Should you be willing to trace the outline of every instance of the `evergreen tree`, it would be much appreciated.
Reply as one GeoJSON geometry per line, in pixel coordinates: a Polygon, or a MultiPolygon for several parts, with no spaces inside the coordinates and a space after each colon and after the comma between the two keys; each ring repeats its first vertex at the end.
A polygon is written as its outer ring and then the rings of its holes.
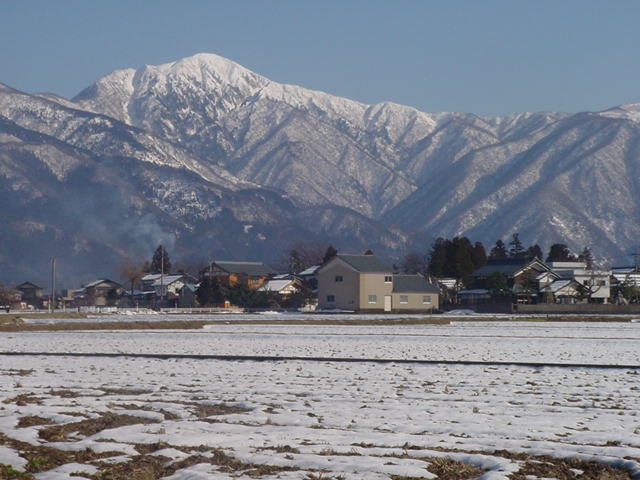
{"type": "Polygon", "coordinates": [[[490,252],[489,259],[493,260],[500,259],[507,259],[507,252],[506,247],[502,240],[498,239],[493,247],[490,252]]]}
{"type": "Polygon", "coordinates": [[[541,260],[543,258],[543,254],[542,250],[538,244],[534,244],[527,249],[526,256],[527,259],[532,260],[535,258],[537,258],[541,260]]]}
{"type": "Polygon", "coordinates": [[[338,252],[334,247],[330,245],[327,249],[324,255],[322,263],[326,263],[333,258],[338,254],[338,252]]]}
{"type": "Polygon", "coordinates": [[[169,256],[164,247],[161,245],[158,246],[153,255],[150,267],[150,273],[157,274],[163,273],[167,274],[171,272],[171,264],[169,256]]]}
{"type": "Polygon", "coordinates": [[[451,242],[452,249],[452,253],[448,260],[449,265],[448,269],[453,277],[466,280],[474,270],[474,264],[472,258],[472,254],[473,248],[470,241],[467,237],[454,237],[451,242]]]}
{"type": "Polygon", "coordinates": [[[494,272],[486,279],[486,285],[487,289],[491,294],[493,296],[505,296],[509,294],[509,290],[508,283],[506,277],[502,274],[498,272],[494,272]]]}
{"type": "Polygon", "coordinates": [[[472,255],[472,260],[474,265],[474,269],[478,269],[487,263],[487,257],[485,249],[481,242],[475,242],[471,255],[472,255]]]}
{"type": "Polygon", "coordinates": [[[431,249],[429,265],[428,267],[429,273],[437,277],[445,277],[445,268],[447,264],[447,252],[450,241],[439,236],[434,242],[431,249]]]}
{"type": "Polygon", "coordinates": [[[592,270],[594,266],[594,262],[593,255],[591,251],[588,247],[585,247],[579,255],[578,260],[585,263],[587,267],[587,269],[592,270]]]}
{"type": "Polygon", "coordinates": [[[515,232],[512,236],[512,239],[509,243],[510,248],[509,251],[509,257],[514,258],[524,258],[526,253],[526,252],[519,238],[519,234],[515,232]]]}
{"type": "Polygon", "coordinates": [[[546,261],[549,262],[576,261],[576,256],[572,255],[568,247],[564,244],[556,243],[551,246],[546,261]]]}
{"type": "Polygon", "coordinates": [[[206,276],[202,278],[198,287],[195,293],[199,304],[202,306],[211,306],[223,303],[224,301],[224,293],[217,279],[206,276]]]}

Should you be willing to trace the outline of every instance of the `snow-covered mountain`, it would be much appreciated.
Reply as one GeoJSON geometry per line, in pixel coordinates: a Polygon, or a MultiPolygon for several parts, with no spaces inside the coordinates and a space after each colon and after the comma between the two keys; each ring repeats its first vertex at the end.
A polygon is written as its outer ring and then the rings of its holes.
{"type": "Polygon", "coordinates": [[[2,194],[13,199],[20,188],[57,195],[71,173],[81,168],[109,170],[100,181],[102,185],[126,185],[123,210],[135,204],[137,213],[158,222],[157,228],[182,244],[205,249],[207,254],[243,256],[249,252],[262,257],[292,238],[328,238],[354,251],[373,244],[390,254],[409,248],[412,239],[425,243],[429,238],[467,234],[488,244],[519,231],[524,242],[545,245],[564,240],[576,250],[589,245],[600,257],[615,258],[638,246],[640,195],[640,104],[624,105],[601,112],[567,113],[528,113],[494,118],[462,113],[426,113],[390,102],[368,105],[305,88],[273,82],[229,60],[212,54],[200,54],[171,63],[112,72],[69,101],[51,94],[27,95],[0,84],[0,114],[4,123],[0,135],[0,180],[6,184],[2,194]],[[52,178],[34,185],[33,171],[25,171],[19,183],[14,172],[28,158],[36,158],[52,178]],[[194,240],[211,238],[217,231],[233,231],[231,245],[208,248],[194,240]],[[242,236],[253,234],[266,238],[251,244],[242,236]],[[34,136],[41,153],[35,156],[34,136]]]}
{"type": "Polygon", "coordinates": [[[352,210],[332,205],[321,207],[299,206],[281,193],[240,179],[209,160],[205,161],[177,145],[111,117],[78,109],[49,95],[29,95],[0,84],[0,199],[2,205],[0,237],[0,279],[14,282],[26,277],[43,283],[47,277],[47,263],[51,256],[57,256],[62,277],[77,282],[91,279],[95,275],[118,275],[118,266],[127,258],[140,262],[145,261],[156,244],[163,243],[183,258],[201,261],[215,257],[274,258],[291,242],[321,237],[338,245],[367,245],[371,237],[381,250],[397,249],[407,242],[407,236],[397,229],[391,229],[352,210]]]}

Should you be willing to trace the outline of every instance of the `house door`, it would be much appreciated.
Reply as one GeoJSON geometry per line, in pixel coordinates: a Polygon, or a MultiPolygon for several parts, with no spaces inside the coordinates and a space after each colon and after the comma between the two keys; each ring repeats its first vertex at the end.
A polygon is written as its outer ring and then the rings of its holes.
{"type": "Polygon", "coordinates": [[[392,308],[392,297],[389,295],[385,295],[384,300],[384,311],[386,312],[390,312],[392,308]]]}

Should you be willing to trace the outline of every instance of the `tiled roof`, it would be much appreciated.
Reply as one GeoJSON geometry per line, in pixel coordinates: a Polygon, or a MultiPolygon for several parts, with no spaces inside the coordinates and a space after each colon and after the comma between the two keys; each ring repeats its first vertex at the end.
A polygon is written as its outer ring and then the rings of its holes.
{"type": "Polygon", "coordinates": [[[393,275],[393,293],[439,293],[439,288],[426,280],[425,278],[419,275],[393,275]]]}
{"type": "MultiPolygon", "coordinates": [[[[506,276],[512,276],[520,270],[534,261],[540,262],[536,260],[518,259],[507,258],[509,259],[504,259],[490,260],[483,266],[474,271],[471,275],[474,277],[482,277],[491,275],[493,273],[500,273],[506,276]]],[[[542,269],[547,270],[547,267],[542,269]]],[[[541,266],[543,265],[540,261],[541,266]]]]}
{"type": "Polygon", "coordinates": [[[357,271],[365,273],[391,273],[392,269],[390,266],[383,262],[374,255],[337,254],[337,257],[343,260],[357,271]]]}
{"type": "Polygon", "coordinates": [[[249,276],[268,276],[274,274],[274,270],[263,262],[251,262],[214,260],[213,263],[222,269],[230,273],[238,273],[245,274],[249,276]]]}

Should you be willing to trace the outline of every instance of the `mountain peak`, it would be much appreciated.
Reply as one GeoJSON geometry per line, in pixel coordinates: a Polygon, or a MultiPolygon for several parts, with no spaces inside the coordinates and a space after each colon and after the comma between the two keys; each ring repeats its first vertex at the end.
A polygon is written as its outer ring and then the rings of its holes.
{"type": "Polygon", "coordinates": [[[640,122],[640,103],[632,103],[628,104],[625,104],[602,111],[597,114],[608,117],[613,118],[620,118],[630,120],[636,122],[640,122]]]}
{"type": "Polygon", "coordinates": [[[207,88],[215,88],[221,85],[241,86],[254,83],[265,84],[268,80],[237,63],[224,57],[210,53],[199,53],[192,56],[156,66],[147,64],[142,70],[141,77],[150,76],[154,78],[154,82],[170,80],[173,82],[181,80],[202,85],[207,88]]]}

